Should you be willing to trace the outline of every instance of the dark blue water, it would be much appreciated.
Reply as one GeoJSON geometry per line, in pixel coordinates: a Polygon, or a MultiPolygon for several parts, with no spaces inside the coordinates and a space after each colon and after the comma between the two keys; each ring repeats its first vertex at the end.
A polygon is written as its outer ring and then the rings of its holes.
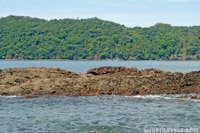
{"type": "MultiPolygon", "coordinates": [[[[181,129],[191,129],[194,131],[200,131],[200,100],[184,99],[176,98],[181,95],[158,95],[154,96],[148,95],[150,96],[137,96],[133,97],[123,96],[104,96],[82,97],[44,97],[29,99],[11,96],[12,97],[6,97],[0,96],[0,133],[33,133],[37,132],[64,133],[105,133],[124,133],[128,132],[133,133],[148,131],[151,129],[165,129],[172,128],[176,130],[181,129]]],[[[0,69],[19,67],[58,67],[79,73],[85,73],[88,69],[101,66],[119,66],[136,67],[139,69],[154,68],[158,68],[163,70],[172,72],[179,71],[184,73],[193,71],[200,70],[200,62],[196,61],[118,61],[0,61],[0,69]]],[[[197,95],[200,99],[200,95],[197,95]]]]}

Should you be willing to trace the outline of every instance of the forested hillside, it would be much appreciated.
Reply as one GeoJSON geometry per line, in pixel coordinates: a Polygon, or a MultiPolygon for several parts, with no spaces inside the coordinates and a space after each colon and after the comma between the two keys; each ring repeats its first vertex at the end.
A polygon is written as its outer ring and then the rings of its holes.
{"type": "Polygon", "coordinates": [[[145,60],[155,60],[161,59],[165,60],[176,59],[200,59],[200,26],[186,27],[173,27],[167,24],[158,23],[151,27],[147,28],[136,27],[132,28],[128,28],[122,25],[96,18],[86,19],[72,19],[52,20],[48,21],[46,20],[28,17],[14,16],[9,16],[4,18],[0,18],[0,59],[68,59],[72,60],[85,59],[122,59],[126,60],[130,59],[145,60]]]}

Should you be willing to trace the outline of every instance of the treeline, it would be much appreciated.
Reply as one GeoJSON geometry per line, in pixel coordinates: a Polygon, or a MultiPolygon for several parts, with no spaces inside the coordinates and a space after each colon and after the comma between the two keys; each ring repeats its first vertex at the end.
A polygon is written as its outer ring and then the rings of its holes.
{"type": "Polygon", "coordinates": [[[0,18],[0,59],[31,59],[29,60],[38,59],[68,59],[72,60],[85,59],[120,59],[129,60],[133,59],[142,60],[156,60],[160,59],[164,60],[177,59],[200,59],[200,26],[186,27],[173,27],[167,24],[158,23],[151,27],[147,28],[136,27],[132,28],[128,28],[122,25],[96,18],[86,19],[73,19],[51,20],[49,21],[41,19],[28,17],[14,16],[9,16],[4,18],[0,18]]]}

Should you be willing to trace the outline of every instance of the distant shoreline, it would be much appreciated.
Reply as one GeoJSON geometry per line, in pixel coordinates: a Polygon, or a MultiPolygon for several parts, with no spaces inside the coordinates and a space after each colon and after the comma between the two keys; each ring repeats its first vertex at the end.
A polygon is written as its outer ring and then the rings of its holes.
{"type": "Polygon", "coordinates": [[[98,60],[94,59],[96,60],[92,59],[93,60],[87,59],[74,60],[64,59],[39,59],[35,60],[25,59],[0,59],[0,61],[200,61],[200,59],[187,59],[183,60],[179,59],[169,60],[157,59],[159,60],[130,60],[116,59],[118,60],[112,59],[114,60],[110,59],[102,59],[98,60]]]}
{"type": "Polygon", "coordinates": [[[84,19],[72,19],[54,20],[46,21],[41,19],[35,18],[11,15],[0,19],[1,26],[0,59],[11,60],[74,60],[82,61],[89,60],[129,60],[170,60],[200,60],[200,34],[198,30],[200,26],[186,27],[177,27],[162,23],[158,23],[148,28],[144,28],[138,27],[130,28],[113,22],[102,20],[98,18],[84,19]]]}

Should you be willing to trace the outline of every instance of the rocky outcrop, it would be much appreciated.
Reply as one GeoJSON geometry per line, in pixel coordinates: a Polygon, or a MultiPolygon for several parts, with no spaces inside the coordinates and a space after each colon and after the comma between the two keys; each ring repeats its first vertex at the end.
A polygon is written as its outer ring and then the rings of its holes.
{"type": "Polygon", "coordinates": [[[186,93],[184,94],[195,93],[200,94],[200,71],[185,74],[181,73],[177,73],[163,72],[162,70],[154,69],[139,70],[135,68],[117,67],[102,67],[89,70],[86,74],[77,74],[73,72],[68,71],[57,68],[35,68],[31,67],[29,68],[19,68],[0,70],[0,95],[14,95],[31,97],[44,95],[45,96],[53,95],[56,96],[83,96],[106,95],[135,95],[158,94],[175,94],[186,93]]]}
{"type": "Polygon", "coordinates": [[[129,68],[123,67],[113,67],[105,66],[107,67],[103,67],[91,69],[87,71],[87,74],[98,75],[108,74],[112,74],[117,72],[121,72],[126,70],[129,68]]]}

